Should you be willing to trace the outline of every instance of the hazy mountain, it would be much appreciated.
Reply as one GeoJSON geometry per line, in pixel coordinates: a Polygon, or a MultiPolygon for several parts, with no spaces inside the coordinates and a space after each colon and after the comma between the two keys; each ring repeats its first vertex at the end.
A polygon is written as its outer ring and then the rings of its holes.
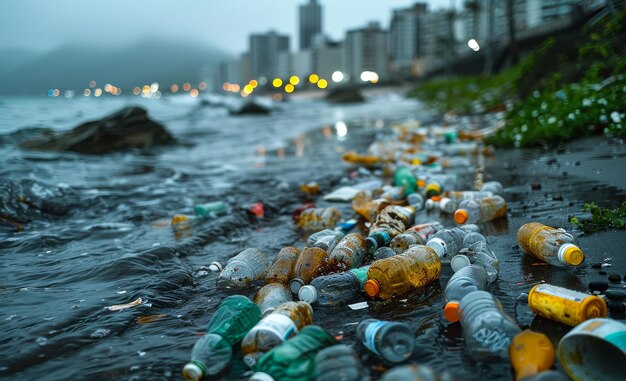
{"type": "MultiPolygon", "coordinates": [[[[28,57],[28,54],[20,55],[15,52],[8,52],[12,58],[0,65],[0,94],[45,94],[48,88],[71,89],[81,91],[88,86],[90,80],[95,80],[100,88],[106,83],[110,83],[127,91],[133,87],[158,81],[163,87],[173,83],[189,82],[194,84],[206,78],[226,56],[223,52],[210,47],[184,42],[146,40],[123,48],[115,49],[105,49],[88,46],[64,46],[47,53],[28,57]]],[[[0,61],[4,61],[4,50],[0,54],[0,61]]]]}
{"type": "Polygon", "coordinates": [[[32,60],[43,53],[27,49],[15,48],[8,48],[6,49],[0,50],[0,75],[9,71],[13,70],[26,63],[32,60]]]}

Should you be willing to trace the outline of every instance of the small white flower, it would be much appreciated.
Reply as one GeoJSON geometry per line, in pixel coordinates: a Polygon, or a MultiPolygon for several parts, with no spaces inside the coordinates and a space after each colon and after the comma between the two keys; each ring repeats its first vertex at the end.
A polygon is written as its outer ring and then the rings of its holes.
{"type": "Polygon", "coordinates": [[[575,114],[571,113],[569,113],[567,117],[570,120],[575,120],[576,118],[575,114]]]}
{"type": "Polygon", "coordinates": [[[604,98],[602,98],[598,100],[597,103],[603,105],[608,105],[608,103],[606,99],[604,98]]]}
{"type": "Polygon", "coordinates": [[[610,115],[610,116],[614,123],[620,123],[621,121],[621,115],[617,111],[613,111],[610,115]]]}
{"type": "Polygon", "coordinates": [[[585,98],[584,100],[583,98],[582,105],[585,107],[591,106],[592,101],[587,98],[585,98]]]}
{"type": "Polygon", "coordinates": [[[527,130],[527,125],[525,124],[521,126],[521,130],[522,132],[526,132],[527,130]]]}
{"type": "Polygon", "coordinates": [[[554,124],[556,121],[557,120],[556,117],[552,116],[548,119],[548,123],[550,124],[554,124]]]}

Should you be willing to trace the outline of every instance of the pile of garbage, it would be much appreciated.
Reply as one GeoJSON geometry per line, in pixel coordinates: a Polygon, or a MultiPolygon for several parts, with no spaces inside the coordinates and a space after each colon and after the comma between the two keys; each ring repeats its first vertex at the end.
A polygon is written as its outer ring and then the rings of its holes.
{"type": "MultiPolygon", "coordinates": [[[[244,290],[260,286],[253,300],[241,295],[232,295],[224,299],[212,316],[206,332],[193,347],[190,360],[182,369],[185,379],[195,381],[219,374],[231,363],[235,346],[240,348],[245,363],[251,370],[250,380],[365,380],[370,376],[360,362],[358,351],[367,350],[394,366],[382,375],[382,380],[455,380],[454,371],[437,372],[425,365],[405,364],[415,349],[414,328],[403,322],[367,318],[358,324],[355,334],[362,347],[349,347],[314,323],[314,311],[332,306],[367,308],[378,302],[399,300],[439,283],[442,267],[449,266],[454,272],[443,292],[445,306],[440,315],[447,321],[461,325],[466,353],[477,362],[510,362],[517,380],[567,380],[565,374],[552,370],[557,354],[564,371],[574,380],[623,380],[626,355],[626,325],[607,317],[607,300],[624,301],[626,294],[619,290],[605,288],[592,293],[566,289],[557,284],[537,284],[522,297],[534,313],[574,328],[561,339],[556,351],[547,335],[521,329],[490,290],[498,281],[500,259],[492,249],[479,225],[489,221],[506,218],[507,210],[503,185],[496,181],[483,182],[482,157],[494,153],[480,144],[481,131],[460,131],[454,128],[423,128],[416,124],[404,123],[393,126],[394,136],[375,141],[364,155],[350,151],[341,158],[366,175],[321,197],[327,202],[351,203],[353,214],[345,217],[338,208],[306,204],[293,212],[294,228],[309,236],[304,247],[286,246],[273,257],[260,248],[247,248],[229,260],[225,265],[213,261],[209,268],[219,273],[218,286],[244,290]],[[461,189],[459,179],[460,175],[475,174],[473,189],[461,189]]],[[[554,267],[554,271],[578,266],[586,259],[577,239],[565,230],[530,221],[517,231],[517,243],[525,253],[554,267]]],[[[174,231],[180,233],[229,211],[228,204],[216,202],[197,206],[193,215],[176,215],[171,222],[174,231]]],[[[320,190],[316,183],[301,186],[303,192],[317,194],[320,190]]],[[[255,203],[249,212],[262,217],[264,205],[255,203]]]]}

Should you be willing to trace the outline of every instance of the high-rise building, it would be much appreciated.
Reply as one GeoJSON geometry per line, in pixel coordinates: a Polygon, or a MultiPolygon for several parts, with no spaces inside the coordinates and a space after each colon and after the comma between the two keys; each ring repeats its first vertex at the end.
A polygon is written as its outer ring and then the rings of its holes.
{"type": "Polygon", "coordinates": [[[372,71],[378,74],[379,80],[385,80],[388,75],[388,33],[380,27],[380,24],[376,22],[370,22],[367,27],[348,31],[346,37],[344,45],[345,65],[350,81],[355,82],[360,81],[361,74],[365,71],[372,71]]]}
{"type": "Polygon", "coordinates": [[[392,69],[397,72],[403,72],[410,71],[415,62],[422,54],[422,48],[420,26],[420,17],[427,13],[427,3],[415,3],[412,7],[393,11],[390,27],[390,56],[392,69]]]}
{"type": "Polygon", "coordinates": [[[300,5],[299,10],[299,26],[300,50],[304,50],[310,48],[313,42],[315,36],[322,33],[322,11],[321,7],[316,0],[310,0],[308,4],[300,5]]]}
{"type": "Polygon", "coordinates": [[[311,49],[312,59],[312,72],[316,73],[321,78],[329,80],[334,72],[337,71],[345,72],[345,65],[344,61],[345,57],[343,44],[339,42],[334,42],[324,38],[319,38],[311,49]]]}
{"type": "Polygon", "coordinates": [[[528,3],[527,8],[527,23],[529,27],[532,27],[564,17],[570,17],[575,10],[577,6],[583,6],[584,1],[578,0],[527,0],[528,3]]]}
{"type": "Polygon", "coordinates": [[[252,78],[257,79],[263,77],[268,78],[272,78],[279,75],[279,52],[289,51],[289,37],[285,35],[280,35],[274,31],[263,34],[252,34],[250,37],[250,48],[249,52],[250,58],[250,74],[252,78]]]}

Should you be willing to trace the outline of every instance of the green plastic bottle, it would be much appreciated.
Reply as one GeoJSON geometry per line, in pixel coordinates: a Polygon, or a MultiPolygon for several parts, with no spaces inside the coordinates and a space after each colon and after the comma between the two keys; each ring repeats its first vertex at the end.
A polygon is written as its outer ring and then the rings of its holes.
{"type": "Polygon", "coordinates": [[[394,176],[395,185],[403,188],[403,196],[405,197],[412,193],[416,192],[416,179],[415,177],[409,168],[405,166],[401,166],[395,171],[394,176]]]}
{"type": "Polygon", "coordinates": [[[274,348],[263,356],[257,363],[255,369],[256,373],[253,374],[249,381],[272,381],[276,380],[305,381],[315,380],[314,370],[316,354],[321,350],[332,345],[337,344],[336,340],[319,326],[310,325],[305,327],[294,337],[274,348]]]}
{"type": "Polygon", "coordinates": [[[193,348],[190,362],[185,365],[182,372],[186,380],[197,381],[208,375],[214,375],[219,373],[230,363],[232,356],[232,346],[238,344],[252,327],[256,325],[261,319],[261,313],[258,306],[245,296],[233,295],[224,299],[213,316],[208,326],[207,333],[197,341],[193,348]]]}
{"type": "Polygon", "coordinates": [[[214,218],[221,214],[227,213],[229,209],[228,205],[221,201],[216,201],[218,202],[213,202],[209,203],[196,205],[194,208],[194,213],[199,216],[206,217],[214,218]]]}

